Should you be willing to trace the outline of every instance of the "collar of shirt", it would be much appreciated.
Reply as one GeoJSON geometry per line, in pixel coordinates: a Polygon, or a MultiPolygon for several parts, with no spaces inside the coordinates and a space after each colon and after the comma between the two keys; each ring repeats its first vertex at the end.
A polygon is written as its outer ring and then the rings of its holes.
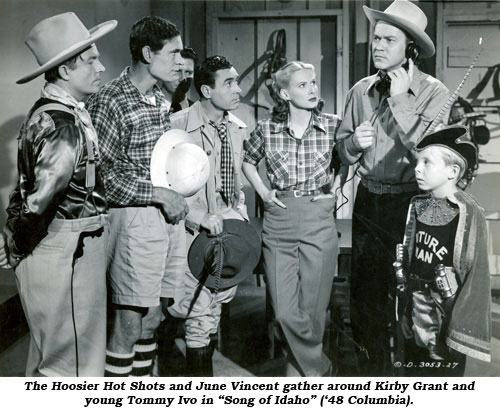
{"type": "MultiPolygon", "coordinates": [[[[419,92],[421,79],[421,73],[419,69],[414,65],[414,71],[413,78],[410,84],[409,91],[415,96],[417,96],[419,92]]],[[[380,71],[368,78],[367,86],[363,94],[370,94],[371,90],[375,89],[375,85],[380,81],[381,77],[381,73],[380,71]]]]}
{"type": "MultiPolygon", "coordinates": [[[[277,123],[273,122],[270,123],[271,126],[270,131],[271,134],[276,134],[283,133],[285,130],[294,139],[293,134],[289,131],[291,130],[289,117],[286,122],[281,122],[277,123]]],[[[310,122],[306,131],[312,127],[320,130],[326,134],[326,128],[322,117],[313,112],[312,113],[310,122]]]]}
{"type": "MultiPolygon", "coordinates": [[[[204,127],[209,124],[209,120],[199,100],[190,107],[190,111],[187,125],[186,130],[188,133],[204,127]]],[[[229,123],[231,122],[231,117],[230,119],[229,113],[225,112],[222,121],[229,123]]]]}
{"type": "Polygon", "coordinates": [[[121,74],[120,77],[123,83],[123,89],[126,95],[131,95],[136,94],[137,99],[148,105],[155,106],[159,104],[166,106],[168,111],[169,105],[159,86],[155,84],[147,96],[143,94],[137,89],[132,82],[129,77],[130,67],[126,67],[121,74]]]}

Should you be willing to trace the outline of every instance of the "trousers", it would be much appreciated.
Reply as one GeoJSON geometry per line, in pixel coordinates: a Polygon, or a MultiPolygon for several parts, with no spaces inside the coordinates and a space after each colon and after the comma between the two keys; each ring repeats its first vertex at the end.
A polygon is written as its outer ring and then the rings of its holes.
{"type": "Polygon", "coordinates": [[[297,198],[284,196],[281,201],[287,206],[286,210],[274,204],[265,204],[262,238],[263,242],[263,263],[269,291],[276,319],[285,337],[288,349],[288,362],[303,376],[322,376],[330,369],[331,363],[323,351],[323,338],[326,322],[326,313],[329,302],[338,253],[338,240],[333,213],[336,200],[328,198],[311,202],[311,196],[297,198]]]}
{"type": "Polygon", "coordinates": [[[369,192],[361,183],[358,187],[353,213],[351,291],[351,326],[361,375],[370,376],[391,376],[394,372],[391,355],[394,344],[395,332],[390,330],[395,328],[395,277],[392,264],[395,259],[396,244],[401,243],[403,239],[407,213],[411,198],[418,193],[378,194],[369,192]]]}
{"type": "MultiPolygon", "coordinates": [[[[219,325],[221,313],[221,304],[228,303],[235,297],[237,290],[237,286],[215,292],[200,284],[198,281],[187,268],[184,278],[184,296],[176,300],[174,304],[168,307],[168,310],[171,315],[178,318],[185,318],[185,338],[187,347],[192,348],[197,348],[208,346],[210,342],[210,335],[216,333],[219,325]]],[[[224,219],[236,219],[243,220],[242,216],[232,208],[228,208],[222,212],[224,219]]],[[[186,242],[188,250],[197,235],[186,231],[186,242]]]]}
{"type": "Polygon", "coordinates": [[[30,331],[30,344],[26,369],[26,376],[103,376],[106,344],[106,247],[108,232],[107,215],[71,220],[56,219],[48,226],[48,234],[36,247],[33,252],[20,262],[15,271],[18,290],[30,331]]]}

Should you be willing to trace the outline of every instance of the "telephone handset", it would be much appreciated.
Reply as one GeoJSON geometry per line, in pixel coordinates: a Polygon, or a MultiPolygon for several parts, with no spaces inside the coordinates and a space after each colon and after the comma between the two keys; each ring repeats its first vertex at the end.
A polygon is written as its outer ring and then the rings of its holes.
{"type": "MultiPolygon", "coordinates": [[[[420,55],[420,49],[414,42],[410,42],[407,46],[405,52],[406,62],[401,65],[407,72],[409,69],[409,65],[408,60],[410,57],[414,63],[420,55]]],[[[391,78],[385,72],[381,77],[378,88],[381,93],[385,93],[389,94],[391,83],[391,78]]]]}
{"type": "Polygon", "coordinates": [[[409,64],[408,59],[410,59],[411,58],[414,63],[418,58],[420,53],[420,49],[414,42],[410,42],[407,46],[405,52],[405,56],[407,60],[406,62],[402,64],[402,66],[407,72],[409,69],[409,64]]]}

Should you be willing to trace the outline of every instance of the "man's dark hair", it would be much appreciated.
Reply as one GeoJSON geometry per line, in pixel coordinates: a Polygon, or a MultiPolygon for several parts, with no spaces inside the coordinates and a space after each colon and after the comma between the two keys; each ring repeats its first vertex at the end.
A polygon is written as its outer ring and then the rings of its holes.
{"type": "Polygon", "coordinates": [[[195,51],[191,48],[186,47],[186,48],[183,49],[180,54],[185,59],[189,59],[193,61],[196,66],[197,58],[197,56],[195,51]]]}
{"type": "Polygon", "coordinates": [[[140,62],[147,64],[143,56],[142,51],[143,47],[148,46],[150,47],[152,51],[158,51],[162,49],[166,41],[170,40],[180,35],[180,33],[175,24],[161,17],[153,16],[147,16],[134,23],[131,30],[129,42],[129,46],[133,62],[140,62]]]}
{"type": "Polygon", "coordinates": [[[229,69],[233,67],[232,63],[228,61],[225,57],[216,55],[207,58],[199,65],[195,69],[194,77],[194,81],[195,87],[200,97],[203,97],[201,90],[202,85],[207,85],[213,88],[215,84],[215,73],[219,70],[225,69],[229,69]]]}
{"type": "Polygon", "coordinates": [[[74,69],[76,65],[79,56],[90,48],[92,46],[89,46],[82,51],[76,55],[69,58],[55,67],[52,68],[45,72],[44,76],[46,82],[52,83],[61,78],[59,74],[59,68],[63,65],[64,65],[71,69],[74,69]]]}

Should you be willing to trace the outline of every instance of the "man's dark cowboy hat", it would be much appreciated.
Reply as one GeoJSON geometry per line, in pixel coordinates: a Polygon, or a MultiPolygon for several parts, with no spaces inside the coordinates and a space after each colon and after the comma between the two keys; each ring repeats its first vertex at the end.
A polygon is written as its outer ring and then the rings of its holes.
{"type": "Polygon", "coordinates": [[[415,148],[417,152],[422,150],[430,146],[438,146],[450,149],[454,152],[466,162],[466,170],[474,170],[478,161],[478,155],[476,146],[473,143],[470,137],[469,131],[466,126],[456,125],[449,126],[427,135],[417,144],[415,148]]]}
{"type": "Polygon", "coordinates": [[[435,47],[431,39],[425,32],[427,25],[427,18],[421,9],[414,4],[406,0],[396,0],[387,7],[384,12],[372,9],[366,6],[362,6],[365,14],[372,25],[375,26],[378,21],[383,21],[400,29],[406,32],[416,44],[420,47],[421,51],[420,55],[423,57],[430,57],[435,54],[435,47]]]}
{"type": "Polygon", "coordinates": [[[188,262],[191,273],[204,285],[209,289],[220,290],[229,288],[239,283],[252,273],[259,261],[261,252],[261,242],[260,237],[256,231],[249,223],[235,219],[225,219],[223,223],[223,232],[215,237],[204,231],[200,233],[191,245],[188,255],[188,262]]]}

